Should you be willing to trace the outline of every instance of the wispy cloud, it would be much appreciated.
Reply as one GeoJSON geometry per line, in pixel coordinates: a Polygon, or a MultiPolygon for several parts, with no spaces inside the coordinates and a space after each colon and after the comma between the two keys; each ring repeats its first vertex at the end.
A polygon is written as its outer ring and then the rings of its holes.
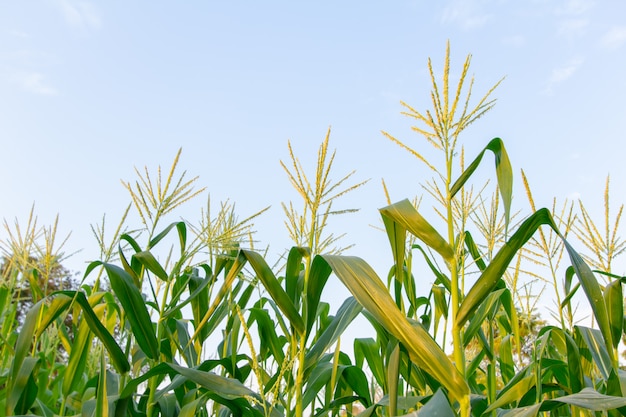
{"type": "Polygon", "coordinates": [[[547,95],[552,95],[554,86],[558,84],[562,83],[571,78],[575,73],[583,64],[584,60],[580,58],[576,58],[567,63],[566,65],[553,69],[546,88],[543,93],[547,95]]]}
{"type": "Polygon", "coordinates": [[[17,85],[19,85],[22,89],[31,93],[42,95],[47,95],[49,96],[58,94],[58,90],[46,82],[44,75],[38,72],[19,72],[13,75],[13,79],[17,85]]]}
{"type": "Polygon", "coordinates": [[[626,26],[621,26],[617,27],[614,27],[610,30],[602,37],[601,41],[601,45],[607,48],[614,49],[618,48],[623,45],[626,41],[626,26]]]}
{"type": "Polygon", "coordinates": [[[571,61],[566,65],[562,67],[557,68],[553,70],[550,79],[550,83],[560,83],[572,77],[575,72],[579,69],[583,62],[583,60],[579,58],[571,61]]]}
{"type": "Polygon", "coordinates": [[[65,19],[70,25],[86,29],[96,29],[100,28],[102,24],[99,12],[93,4],[87,1],[81,0],[54,0],[54,4],[62,13],[65,19]]]}
{"type": "Polygon", "coordinates": [[[555,11],[557,15],[570,15],[568,16],[577,15],[581,15],[585,13],[595,6],[595,0],[566,0],[563,4],[557,7],[555,11]]]}
{"type": "Polygon", "coordinates": [[[524,36],[522,35],[516,35],[512,36],[506,37],[502,39],[502,43],[509,46],[520,47],[526,44],[526,40],[524,36]]]}
{"type": "Polygon", "coordinates": [[[455,0],[443,10],[442,22],[447,23],[451,23],[459,25],[465,29],[471,29],[483,26],[492,18],[492,15],[481,10],[480,5],[472,1],[467,1],[455,0]]]}
{"type": "Polygon", "coordinates": [[[590,22],[586,19],[579,18],[577,19],[570,19],[564,20],[559,23],[557,31],[558,35],[563,37],[570,38],[574,38],[583,36],[590,22]]]}

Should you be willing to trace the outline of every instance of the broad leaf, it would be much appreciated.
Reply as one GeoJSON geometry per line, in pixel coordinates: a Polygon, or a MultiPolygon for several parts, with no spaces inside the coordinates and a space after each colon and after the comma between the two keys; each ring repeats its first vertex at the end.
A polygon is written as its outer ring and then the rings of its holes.
{"type": "Polygon", "coordinates": [[[494,138],[488,144],[479,154],[475,159],[465,170],[453,185],[450,191],[452,197],[460,190],[476,169],[480,163],[485,151],[489,150],[493,152],[495,157],[496,173],[500,192],[505,211],[506,224],[508,224],[510,216],[510,209],[512,198],[512,192],[513,176],[510,161],[502,140],[499,138],[494,138]]]}
{"type": "Polygon", "coordinates": [[[469,388],[465,380],[444,352],[421,325],[410,323],[397,307],[381,280],[367,263],[361,259],[356,257],[325,255],[319,255],[330,265],[334,272],[364,308],[385,328],[400,341],[410,354],[412,360],[420,367],[430,374],[448,389],[451,397],[461,402],[463,407],[468,406],[469,388]]]}
{"type": "Polygon", "coordinates": [[[408,199],[399,202],[383,208],[379,210],[382,216],[393,251],[396,264],[402,264],[400,261],[403,255],[404,245],[400,245],[400,239],[405,240],[406,236],[405,231],[409,231],[427,245],[433,249],[443,257],[447,262],[451,262],[454,257],[454,251],[446,241],[418,212],[408,199]]]}

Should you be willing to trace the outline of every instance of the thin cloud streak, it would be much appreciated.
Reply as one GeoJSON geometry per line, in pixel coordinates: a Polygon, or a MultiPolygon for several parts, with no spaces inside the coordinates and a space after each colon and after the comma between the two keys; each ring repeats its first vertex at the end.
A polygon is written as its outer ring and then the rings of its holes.
{"type": "Polygon", "coordinates": [[[448,23],[457,24],[465,29],[473,29],[483,26],[492,18],[491,14],[480,11],[476,3],[469,1],[455,1],[444,9],[442,17],[442,23],[448,23]]]}
{"type": "Polygon", "coordinates": [[[74,27],[89,29],[99,29],[102,25],[100,16],[95,6],[91,3],[86,1],[72,0],[56,0],[55,5],[59,8],[67,22],[74,27]]]}
{"type": "Polygon", "coordinates": [[[548,84],[542,94],[548,95],[552,95],[554,86],[558,84],[562,83],[571,78],[575,73],[583,64],[584,60],[580,58],[578,58],[570,61],[567,65],[553,69],[549,79],[548,84]]]}
{"type": "Polygon", "coordinates": [[[601,45],[606,48],[615,49],[621,47],[626,41],[626,26],[620,26],[618,27],[614,27],[610,30],[602,37],[601,41],[601,45]]]}
{"type": "Polygon", "coordinates": [[[22,72],[20,73],[16,73],[13,78],[16,83],[24,90],[28,92],[40,95],[53,96],[58,94],[58,90],[46,83],[44,74],[36,72],[22,72]]]}

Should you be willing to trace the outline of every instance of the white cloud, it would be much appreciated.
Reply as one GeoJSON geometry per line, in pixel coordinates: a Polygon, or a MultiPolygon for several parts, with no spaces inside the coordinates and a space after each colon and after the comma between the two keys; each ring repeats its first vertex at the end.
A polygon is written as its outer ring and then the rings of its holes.
{"type": "Polygon", "coordinates": [[[553,70],[550,79],[550,84],[558,83],[562,82],[568,79],[579,69],[583,62],[583,59],[577,59],[570,61],[567,65],[553,70]]]}
{"type": "Polygon", "coordinates": [[[553,94],[553,89],[555,85],[564,82],[572,77],[577,70],[581,67],[583,63],[583,59],[578,58],[572,60],[564,66],[553,69],[549,79],[546,87],[543,92],[543,94],[550,96],[553,94]]]}
{"type": "Polygon", "coordinates": [[[578,37],[584,34],[587,27],[589,23],[587,19],[569,19],[561,22],[558,27],[558,35],[570,38],[578,37]]]}
{"type": "Polygon", "coordinates": [[[101,18],[95,6],[91,2],[80,0],[54,0],[54,4],[59,8],[67,22],[71,25],[76,27],[97,29],[101,27],[101,18]]]}
{"type": "Polygon", "coordinates": [[[596,1],[592,0],[566,0],[563,5],[556,9],[556,14],[561,15],[581,15],[585,13],[589,10],[594,7],[596,1]]]}
{"type": "Polygon", "coordinates": [[[502,43],[505,45],[511,46],[518,47],[522,46],[526,44],[526,40],[524,36],[522,35],[516,35],[512,36],[506,37],[502,39],[502,43]]]}
{"type": "Polygon", "coordinates": [[[617,48],[623,45],[626,41],[626,26],[622,26],[618,27],[614,27],[605,34],[601,40],[602,46],[613,49],[617,48]]]}
{"type": "Polygon", "coordinates": [[[31,37],[28,33],[20,31],[15,30],[11,30],[7,32],[9,35],[17,38],[27,39],[31,37]]]}
{"type": "Polygon", "coordinates": [[[22,72],[14,75],[14,80],[20,87],[26,91],[36,94],[43,95],[58,95],[58,90],[46,83],[44,75],[40,73],[36,72],[22,72]]]}
{"type": "Polygon", "coordinates": [[[453,2],[444,9],[442,17],[442,21],[445,23],[452,23],[457,24],[466,29],[473,29],[484,25],[491,19],[492,15],[479,10],[480,6],[476,3],[471,1],[464,1],[458,0],[453,2]]]}

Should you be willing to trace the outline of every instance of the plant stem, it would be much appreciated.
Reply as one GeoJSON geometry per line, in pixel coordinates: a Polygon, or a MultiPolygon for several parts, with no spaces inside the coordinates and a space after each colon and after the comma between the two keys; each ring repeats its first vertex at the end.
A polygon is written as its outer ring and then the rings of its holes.
{"type": "MultiPolygon", "coordinates": [[[[452,175],[452,151],[446,148],[446,177],[445,181],[446,199],[446,211],[448,231],[448,242],[455,250],[455,254],[450,266],[451,278],[451,300],[453,352],[456,367],[464,377],[465,375],[465,360],[461,334],[462,330],[458,325],[457,316],[461,301],[460,296],[461,291],[459,283],[459,265],[457,252],[455,243],[454,222],[451,191],[452,175]]],[[[449,139],[444,142],[449,144],[449,139]]]]}

